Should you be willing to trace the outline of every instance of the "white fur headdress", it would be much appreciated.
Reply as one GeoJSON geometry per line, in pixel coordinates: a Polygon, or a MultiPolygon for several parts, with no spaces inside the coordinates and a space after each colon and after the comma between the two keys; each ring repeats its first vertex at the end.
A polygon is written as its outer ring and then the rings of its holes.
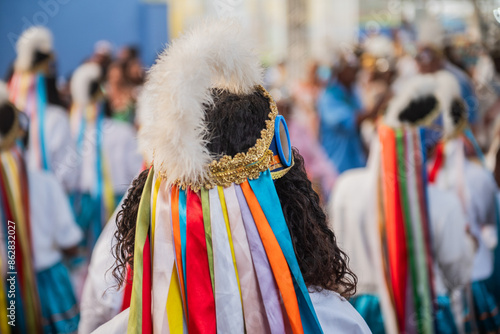
{"type": "Polygon", "coordinates": [[[142,150],[150,153],[154,158],[154,171],[165,173],[171,182],[178,181],[186,184],[200,182],[206,177],[208,164],[217,157],[212,157],[206,146],[205,106],[213,103],[211,89],[216,88],[223,89],[236,94],[247,94],[255,91],[255,86],[261,83],[262,71],[258,57],[253,52],[252,44],[242,31],[242,27],[233,20],[205,21],[172,43],[159,57],[151,69],[141,97],[141,108],[144,113],[143,124],[139,133],[139,144],[142,150]]]}
{"type": "Polygon", "coordinates": [[[460,87],[456,78],[448,71],[442,70],[433,74],[418,75],[404,83],[404,89],[390,101],[384,120],[390,127],[397,127],[409,121],[401,121],[400,116],[410,104],[413,101],[427,97],[433,96],[437,100],[436,113],[432,112],[432,117],[428,117],[417,121],[412,125],[417,125],[428,126],[432,120],[440,114],[442,115],[444,137],[449,137],[454,135],[466,123],[467,115],[464,102],[461,96],[460,87]]]}
{"type": "Polygon", "coordinates": [[[95,63],[85,63],[77,68],[74,73],[71,79],[70,89],[73,100],[74,103],[83,106],[87,105],[91,100],[90,91],[90,87],[91,83],[95,81],[99,81],[101,74],[101,69],[99,65],[95,63]]]}
{"type": "Polygon", "coordinates": [[[434,74],[437,87],[436,92],[436,97],[438,98],[443,118],[443,129],[445,137],[453,136],[467,121],[467,114],[464,101],[461,96],[461,92],[459,83],[452,73],[446,70],[442,70],[434,74]],[[460,114],[453,117],[452,112],[460,112],[460,114]]]}
{"type": "Polygon", "coordinates": [[[435,78],[429,74],[424,75],[417,75],[404,83],[404,88],[394,97],[390,101],[385,117],[385,123],[392,127],[399,127],[404,123],[400,118],[401,115],[412,102],[427,97],[435,97],[436,99],[435,92],[437,87],[435,78]]]}
{"type": "Polygon", "coordinates": [[[36,51],[49,54],[53,51],[53,40],[52,33],[46,28],[42,26],[34,26],[24,31],[18,40],[16,44],[17,57],[15,63],[15,71],[30,71],[36,51]]]}

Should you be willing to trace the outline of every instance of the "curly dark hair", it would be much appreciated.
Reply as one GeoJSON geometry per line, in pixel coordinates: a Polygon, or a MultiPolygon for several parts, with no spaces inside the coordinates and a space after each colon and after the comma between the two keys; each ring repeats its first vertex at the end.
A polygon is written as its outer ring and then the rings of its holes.
{"type": "MultiPolygon", "coordinates": [[[[321,207],[318,194],[314,191],[305,171],[303,158],[294,147],[293,152],[295,164],[286,175],[274,182],[292,239],[295,252],[306,285],[320,290],[325,289],[335,291],[346,297],[352,296],[356,290],[357,278],[348,266],[348,257],[337,245],[334,233],[327,226],[327,218],[321,207]]],[[[243,96],[230,93],[226,91],[213,90],[214,104],[206,107],[206,121],[210,135],[207,139],[209,151],[217,155],[234,155],[239,152],[244,152],[254,145],[264,127],[270,111],[268,99],[259,91],[243,96]]],[[[143,188],[146,177],[143,172],[135,182],[128,194],[134,196],[125,202],[117,218],[118,229],[116,233],[118,244],[115,249],[116,262],[120,269],[114,268],[119,284],[123,282],[123,269],[127,262],[132,266],[134,235],[134,230],[140,196],[138,190],[143,188]]]]}
{"type": "Polygon", "coordinates": [[[115,258],[115,263],[111,273],[120,287],[125,281],[127,264],[129,264],[132,269],[133,265],[133,261],[135,238],[135,232],[137,216],[140,202],[143,191],[148,175],[149,170],[146,169],[139,174],[133,181],[131,186],[128,191],[121,206],[121,208],[116,217],[117,230],[115,231],[114,236],[117,242],[116,243],[113,250],[113,254],[115,258]]]}
{"type": "Polygon", "coordinates": [[[337,245],[335,234],[327,225],[327,217],[320,205],[320,197],[314,190],[305,170],[304,160],[296,148],[292,148],[295,164],[283,177],[275,181],[275,185],[287,225],[290,231],[295,252],[306,286],[315,286],[318,290],[325,289],[335,291],[348,298],[356,293],[357,277],[349,268],[349,257],[337,245]]]}

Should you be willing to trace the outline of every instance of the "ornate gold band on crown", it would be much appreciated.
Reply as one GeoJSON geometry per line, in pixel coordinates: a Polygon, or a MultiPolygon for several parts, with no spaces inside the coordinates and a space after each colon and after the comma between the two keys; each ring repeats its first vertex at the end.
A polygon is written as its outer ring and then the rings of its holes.
{"type": "MultiPolygon", "coordinates": [[[[239,184],[243,182],[247,179],[255,179],[259,177],[260,173],[265,171],[271,166],[273,157],[273,152],[269,149],[274,135],[274,128],[276,116],[278,115],[278,109],[272,97],[263,87],[259,85],[255,89],[260,92],[269,100],[270,108],[269,118],[266,122],[266,128],[261,131],[261,136],[256,142],[254,146],[244,153],[239,153],[232,157],[227,155],[217,160],[212,161],[208,166],[208,176],[205,181],[197,183],[191,183],[187,184],[179,181],[175,182],[176,185],[180,186],[184,189],[188,187],[194,191],[198,191],[202,188],[211,189],[217,186],[227,187],[233,183],[239,184]]],[[[286,173],[289,169],[288,167],[283,173],[280,177],[286,173]]]]}

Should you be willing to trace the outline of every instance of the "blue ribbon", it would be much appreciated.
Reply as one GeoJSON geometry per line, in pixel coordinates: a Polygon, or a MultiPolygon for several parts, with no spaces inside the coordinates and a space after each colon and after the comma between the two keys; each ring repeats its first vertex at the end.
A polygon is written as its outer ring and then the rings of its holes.
{"type": "MultiPolygon", "coordinates": [[[[179,189],[179,217],[181,246],[182,266],[183,274],[184,278],[184,282],[186,282],[186,242],[187,214],[187,194],[185,190],[179,189]]],[[[185,288],[186,302],[187,304],[187,286],[185,283],[185,288]]]]}
{"type": "Polygon", "coordinates": [[[485,159],[481,149],[474,136],[470,128],[466,128],[463,133],[465,134],[465,135],[469,140],[473,146],[476,154],[478,158],[479,158],[484,168],[485,164],[485,159]]]}
{"type": "Polygon", "coordinates": [[[281,205],[269,169],[261,174],[259,178],[255,180],[249,180],[250,185],[265,215],[286,259],[291,272],[296,293],[304,331],[304,333],[323,333],[322,329],[313,306],[296,257],[288,227],[281,209],[281,205]]]}
{"type": "MultiPolygon", "coordinates": [[[[102,125],[104,118],[104,114],[102,108],[102,104],[97,105],[96,126],[96,148],[95,152],[96,156],[96,179],[95,199],[98,204],[96,205],[99,209],[99,214],[100,220],[106,219],[104,216],[105,213],[103,197],[103,173],[102,150],[102,125]]],[[[98,237],[101,231],[101,226],[96,226],[96,238],[98,237]]]]}
{"type": "Polygon", "coordinates": [[[46,150],[44,130],[45,128],[45,113],[47,105],[47,94],[45,84],[45,80],[44,75],[38,74],[36,78],[36,82],[37,88],[36,90],[37,94],[37,107],[38,125],[40,145],[40,151],[42,166],[44,170],[50,170],[49,162],[46,150]]]}

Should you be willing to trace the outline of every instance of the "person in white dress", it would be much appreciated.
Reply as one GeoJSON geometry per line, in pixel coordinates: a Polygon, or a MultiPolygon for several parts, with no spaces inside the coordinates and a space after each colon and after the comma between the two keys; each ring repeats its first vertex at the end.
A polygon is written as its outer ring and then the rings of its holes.
{"type": "Polygon", "coordinates": [[[82,172],[79,179],[77,188],[81,198],[81,210],[85,212],[86,197],[97,207],[90,210],[94,217],[85,217],[89,219],[97,218],[102,225],[106,222],[125,193],[135,175],[140,171],[142,164],[142,158],[138,150],[135,129],[129,124],[116,121],[110,118],[109,110],[104,102],[101,87],[103,78],[101,69],[97,63],[85,63],[75,70],[71,83],[71,90],[73,101],[70,118],[72,132],[77,144],[77,149],[82,172]],[[99,210],[99,206],[104,206],[104,212],[99,210]]]}
{"type": "Polygon", "coordinates": [[[451,129],[445,136],[434,143],[436,147],[433,154],[429,160],[429,178],[431,182],[441,189],[454,192],[460,200],[460,209],[466,218],[470,232],[476,239],[478,243],[478,248],[471,271],[471,277],[472,283],[470,289],[466,290],[465,316],[464,320],[466,332],[483,331],[490,332],[500,330],[500,316],[497,302],[491,291],[498,291],[498,279],[491,278],[493,271],[494,251],[498,242],[498,222],[496,197],[497,188],[493,175],[480,161],[482,153],[477,151],[472,154],[478,146],[467,121],[467,117],[458,117],[461,104],[460,87],[456,79],[444,70],[435,74],[442,93],[444,108],[448,109],[449,118],[443,118],[443,124],[451,129]]]}
{"type": "MultiPolygon", "coordinates": [[[[23,285],[16,298],[19,302],[28,295],[35,294],[36,309],[40,310],[41,314],[29,312],[29,299],[24,299],[23,304],[19,304],[19,320],[18,327],[23,332],[38,332],[32,328],[38,323],[42,324],[44,333],[74,333],[77,329],[79,318],[79,310],[67,269],[62,262],[64,254],[72,254],[83,236],[74,219],[68,199],[62,187],[54,175],[48,171],[38,170],[26,170],[23,165],[24,158],[15,142],[19,140],[26,142],[29,131],[28,118],[11,104],[1,98],[7,95],[3,83],[0,82],[0,119],[2,125],[0,131],[0,157],[2,174],[9,177],[9,181],[2,179],[2,196],[13,197],[13,202],[1,200],[0,215],[6,219],[12,219],[14,226],[14,233],[2,233],[4,240],[19,240],[9,258],[8,272],[16,272],[23,285]],[[30,282],[36,282],[36,288],[29,288],[27,279],[32,265],[36,278],[30,282]],[[16,255],[19,263],[24,263],[22,267],[14,269],[16,255]],[[29,213],[29,217],[23,216],[29,213]],[[4,235],[9,234],[8,239],[4,235]]],[[[13,250],[9,241],[9,253],[13,250]]],[[[4,258],[0,258],[0,262],[4,263],[4,258]]]]}
{"type": "Polygon", "coordinates": [[[73,104],[70,116],[71,128],[76,146],[78,161],[81,171],[77,184],[77,191],[73,201],[73,206],[78,224],[84,232],[85,237],[81,249],[81,257],[72,263],[75,284],[80,297],[86,272],[86,264],[94,246],[105,224],[115,209],[136,174],[140,171],[142,164],[142,159],[138,149],[135,130],[132,125],[112,119],[109,110],[104,102],[101,86],[103,78],[101,68],[98,64],[90,62],[82,65],[76,69],[71,81],[71,91],[73,99],[73,104]]]}
{"type": "Polygon", "coordinates": [[[14,66],[13,74],[9,82],[9,93],[10,101],[15,104],[18,109],[25,112],[30,117],[30,129],[29,148],[27,154],[27,160],[29,168],[51,171],[62,185],[64,190],[68,195],[72,195],[76,189],[80,171],[76,151],[76,147],[70,131],[68,113],[58,102],[55,80],[50,80],[49,77],[54,75],[52,67],[54,55],[52,34],[46,27],[34,26],[23,32],[16,45],[17,56],[14,66]]]}
{"type": "Polygon", "coordinates": [[[261,86],[260,65],[239,25],[231,21],[204,22],[181,38],[162,54],[151,71],[144,89],[147,116],[139,134],[140,145],[154,154],[153,166],[140,174],[132,186],[117,218],[117,245],[114,250],[117,260],[113,269],[118,275],[120,285],[126,281],[126,266],[134,266],[130,307],[94,332],[115,333],[168,332],[181,327],[192,332],[257,333],[300,331],[311,333],[370,333],[364,321],[346,299],[355,289],[355,279],[347,265],[344,253],[337,247],[334,234],[327,227],[325,214],[320,207],[319,199],[306,175],[302,158],[290,145],[284,120],[278,115],[276,105],[267,91],[261,86]],[[219,174],[213,168],[217,165],[221,169],[219,174]]]}
{"type": "MultiPolygon", "coordinates": [[[[352,301],[357,310],[363,315],[373,333],[396,333],[392,320],[384,309],[385,300],[380,262],[377,241],[379,217],[377,184],[383,157],[378,135],[371,147],[368,167],[348,171],[340,177],[333,191],[333,197],[330,203],[331,227],[337,235],[339,244],[344,247],[349,257],[351,266],[358,277],[358,287],[356,296],[352,301]]],[[[426,188],[432,240],[431,249],[433,258],[434,280],[433,284],[439,310],[436,316],[438,333],[449,333],[458,332],[450,306],[449,293],[470,282],[470,273],[475,249],[473,239],[467,232],[465,215],[461,212],[459,199],[453,192],[441,190],[429,184],[426,188]]],[[[422,124],[424,119],[427,123],[432,118],[436,118],[435,103],[422,103],[422,101],[437,101],[434,95],[435,85],[431,76],[421,76],[407,82],[405,87],[390,102],[386,117],[379,122],[387,122],[393,126],[402,128],[404,124],[422,124]]]]}

